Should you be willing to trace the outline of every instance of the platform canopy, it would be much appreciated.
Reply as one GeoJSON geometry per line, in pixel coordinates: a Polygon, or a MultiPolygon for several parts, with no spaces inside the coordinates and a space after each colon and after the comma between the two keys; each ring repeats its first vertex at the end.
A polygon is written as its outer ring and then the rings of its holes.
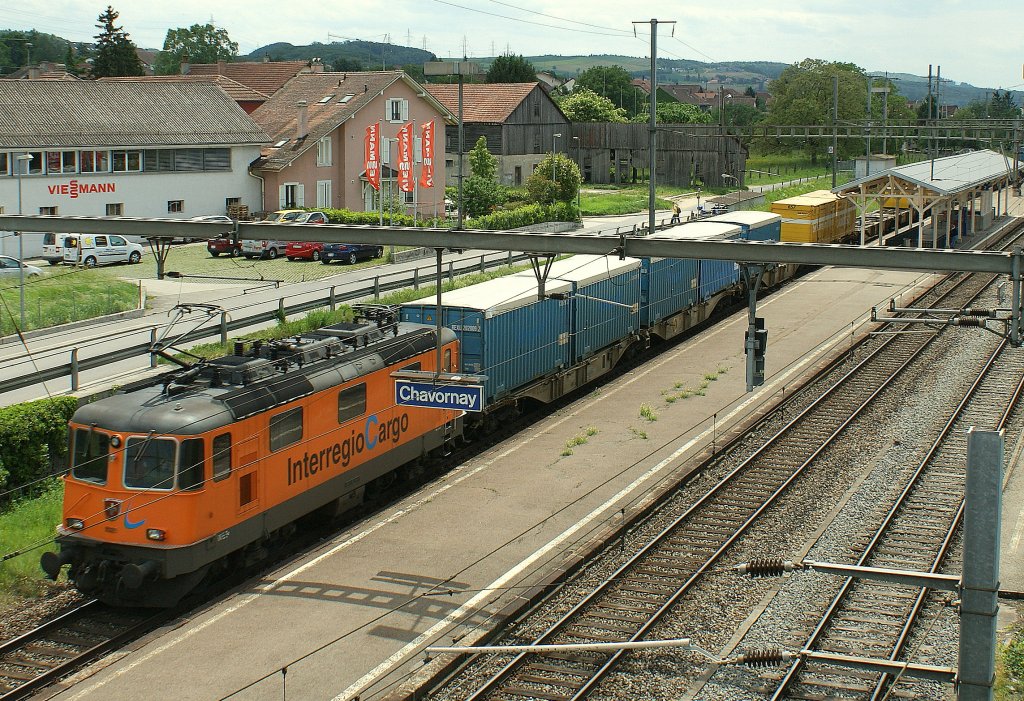
{"type": "Polygon", "coordinates": [[[962,233],[965,228],[989,227],[993,215],[1006,214],[1008,199],[1006,189],[1019,180],[1020,164],[1012,158],[991,150],[968,152],[891,168],[855,180],[833,189],[833,192],[854,202],[861,217],[861,245],[864,245],[865,212],[875,204],[880,209],[913,210],[917,215],[917,246],[927,245],[924,230],[926,217],[931,219],[931,247],[938,247],[940,238],[949,245],[950,238],[962,233]],[[992,202],[993,194],[996,198],[995,208],[992,202]]]}

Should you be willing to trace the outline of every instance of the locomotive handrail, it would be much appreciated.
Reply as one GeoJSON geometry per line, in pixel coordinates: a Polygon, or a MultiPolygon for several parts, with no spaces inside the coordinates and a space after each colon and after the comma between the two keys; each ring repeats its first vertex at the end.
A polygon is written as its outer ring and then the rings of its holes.
{"type": "MultiPolygon", "coordinates": [[[[235,318],[223,312],[219,324],[195,330],[183,336],[180,341],[197,342],[219,335],[224,343],[227,333],[286,316],[328,306],[333,310],[336,304],[407,287],[437,281],[436,267],[430,266],[395,273],[390,280],[381,281],[381,274],[358,282],[366,283],[339,293],[336,285],[329,288],[327,295],[286,304],[287,296],[278,298],[278,305],[274,308],[235,318]]],[[[0,394],[27,388],[45,382],[71,377],[71,391],[78,391],[80,372],[96,369],[117,362],[149,354],[157,329],[153,326],[150,330],[151,341],[122,347],[95,357],[79,358],[80,346],[71,347],[69,362],[45,368],[39,368],[15,378],[0,380],[0,394]]],[[[474,258],[450,262],[442,277],[452,277],[528,259],[527,255],[506,253],[488,258],[488,253],[474,258]]],[[[150,367],[157,367],[154,359],[150,367]]]]}

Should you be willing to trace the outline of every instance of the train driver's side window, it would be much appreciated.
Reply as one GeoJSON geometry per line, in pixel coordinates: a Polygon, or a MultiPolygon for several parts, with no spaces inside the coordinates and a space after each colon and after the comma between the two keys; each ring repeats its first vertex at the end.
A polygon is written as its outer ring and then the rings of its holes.
{"type": "Polygon", "coordinates": [[[232,442],[230,433],[226,433],[214,437],[212,445],[213,478],[216,482],[229,476],[231,472],[231,462],[232,442]]]}
{"type": "Polygon", "coordinates": [[[366,411],[366,385],[364,383],[359,385],[345,389],[339,392],[338,397],[338,423],[342,424],[365,413],[366,411]]]}

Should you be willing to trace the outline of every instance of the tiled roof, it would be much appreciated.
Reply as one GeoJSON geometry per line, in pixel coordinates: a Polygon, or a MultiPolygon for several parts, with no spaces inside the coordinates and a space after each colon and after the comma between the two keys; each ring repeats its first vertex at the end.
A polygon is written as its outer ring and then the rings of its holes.
{"type": "MultiPolygon", "coordinates": [[[[318,140],[332,131],[352,115],[367,105],[398,80],[405,80],[420,88],[401,71],[351,72],[305,73],[296,76],[252,113],[252,117],[272,138],[271,143],[288,140],[282,147],[265,149],[266,157],[260,166],[269,170],[280,170],[287,166],[308,148],[315,146],[318,140]],[[302,100],[307,101],[307,136],[296,141],[298,114],[297,103],[302,100]],[[346,96],[352,97],[341,103],[346,96]]],[[[444,107],[437,103],[438,111],[444,114],[444,107]]]]}
{"type": "Polygon", "coordinates": [[[186,145],[259,144],[268,143],[266,134],[223,90],[211,83],[187,82],[160,82],[149,80],[114,82],[0,80],[0,148],[49,147],[186,145]]]}
{"type": "Polygon", "coordinates": [[[270,96],[259,92],[230,78],[220,75],[189,75],[175,75],[132,77],[107,77],[98,79],[98,82],[136,82],[141,80],[161,82],[212,83],[217,85],[233,99],[237,101],[263,102],[270,96]]]}
{"type": "Polygon", "coordinates": [[[188,75],[223,75],[256,91],[269,96],[273,94],[292,78],[309,68],[307,61],[283,61],[279,62],[222,62],[211,64],[189,64],[188,75]]]}
{"type": "MultiPolygon", "coordinates": [[[[463,86],[463,122],[490,123],[495,124],[505,122],[513,112],[537,86],[537,83],[506,83],[502,84],[471,84],[463,86]]],[[[458,84],[431,84],[424,86],[426,90],[448,108],[453,114],[458,114],[458,84]]]]}

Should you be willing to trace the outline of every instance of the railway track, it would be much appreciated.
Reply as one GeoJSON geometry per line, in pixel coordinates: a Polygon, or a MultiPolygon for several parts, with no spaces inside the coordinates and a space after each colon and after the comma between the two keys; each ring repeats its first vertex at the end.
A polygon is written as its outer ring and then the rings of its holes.
{"type": "Polygon", "coordinates": [[[12,701],[25,698],[39,689],[63,677],[88,663],[151,630],[170,616],[169,612],[114,609],[92,600],[18,637],[0,645],[0,701],[12,701]]]}
{"type": "MultiPolygon", "coordinates": [[[[939,335],[935,334],[894,334],[871,342],[863,358],[735,468],[713,488],[533,641],[533,645],[641,641],[664,616],[753,524],[870,405],[939,335]]],[[[530,698],[558,701],[585,698],[624,656],[624,652],[566,651],[542,655],[519,653],[465,698],[475,701],[530,698]]],[[[992,282],[993,276],[951,276],[940,282],[932,304],[966,306],[992,282]]]]}
{"type": "MultiPolygon", "coordinates": [[[[1024,391],[1024,355],[1003,341],[988,359],[959,406],[954,411],[859,558],[858,565],[938,573],[944,562],[954,535],[963,521],[967,432],[971,426],[986,430],[1002,430],[1024,391]]],[[[928,590],[864,580],[847,579],[804,645],[804,649],[843,655],[856,655],[896,661],[904,656],[911,631],[924,606],[928,590]]],[[[889,674],[878,675],[829,665],[801,656],[794,661],[779,684],[771,700],[831,698],[838,695],[843,698],[879,700],[888,696],[893,680],[889,674]]]]}

